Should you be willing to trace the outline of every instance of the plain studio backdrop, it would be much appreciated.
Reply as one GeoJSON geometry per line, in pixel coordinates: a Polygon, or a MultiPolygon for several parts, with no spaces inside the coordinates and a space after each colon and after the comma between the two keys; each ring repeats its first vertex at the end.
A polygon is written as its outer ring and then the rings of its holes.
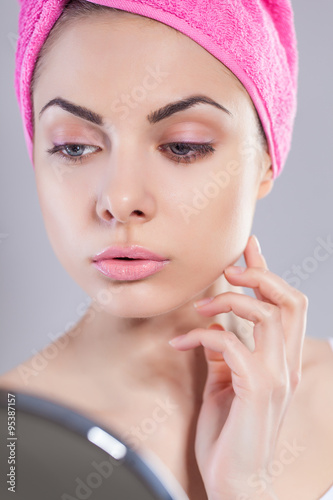
{"type": "MultiPolygon", "coordinates": [[[[332,0],[293,0],[300,56],[299,99],[292,148],[281,176],[276,179],[272,192],[265,198],[258,201],[252,232],[258,236],[270,270],[284,278],[308,296],[309,304],[307,335],[319,338],[333,336],[333,305],[332,301],[333,257],[333,233],[332,226],[333,204],[332,188],[333,128],[332,28],[333,4],[332,0]]],[[[62,333],[79,318],[79,312],[89,301],[86,295],[67,274],[55,256],[46,235],[35,187],[34,172],[27,153],[19,110],[14,90],[14,63],[19,7],[17,0],[3,2],[0,20],[0,103],[1,186],[0,209],[0,291],[1,296],[0,317],[0,374],[22,362],[62,333]]],[[[243,256],[239,263],[244,263],[243,256]]]]}

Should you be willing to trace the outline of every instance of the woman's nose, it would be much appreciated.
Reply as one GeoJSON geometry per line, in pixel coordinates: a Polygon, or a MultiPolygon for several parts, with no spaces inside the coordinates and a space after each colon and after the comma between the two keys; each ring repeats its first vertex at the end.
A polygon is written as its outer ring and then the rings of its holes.
{"type": "Polygon", "coordinates": [[[151,219],[154,215],[156,207],[156,202],[153,191],[153,186],[149,184],[149,180],[139,168],[138,165],[126,165],[125,162],[119,163],[110,167],[101,181],[96,206],[96,211],[99,218],[107,222],[113,219],[124,223],[132,219],[133,221],[144,222],[151,219]]]}

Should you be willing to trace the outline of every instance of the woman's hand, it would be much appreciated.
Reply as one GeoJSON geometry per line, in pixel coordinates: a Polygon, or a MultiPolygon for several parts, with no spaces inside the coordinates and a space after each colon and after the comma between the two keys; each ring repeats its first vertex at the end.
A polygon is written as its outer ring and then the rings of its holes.
{"type": "Polygon", "coordinates": [[[197,328],[174,340],[173,346],[180,350],[187,350],[202,345],[207,359],[208,371],[196,432],[195,451],[198,464],[209,500],[238,500],[277,499],[268,485],[263,493],[253,486],[253,479],[262,469],[266,470],[273,459],[280,428],[289,405],[301,378],[302,352],[305,333],[308,301],[306,296],[269,270],[254,237],[250,237],[244,252],[245,261],[247,266],[243,272],[234,274],[230,268],[225,269],[226,279],[233,285],[253,288],[256,298],[233,292],[220,293],[210,302],[196,309],[205,316],[213,316],[233,310],[235,314],[254,323],[254,335],[255,347],[252,353],[233,332],[224,330],[222,326],[213,323],[208,329],[197,328]]]}

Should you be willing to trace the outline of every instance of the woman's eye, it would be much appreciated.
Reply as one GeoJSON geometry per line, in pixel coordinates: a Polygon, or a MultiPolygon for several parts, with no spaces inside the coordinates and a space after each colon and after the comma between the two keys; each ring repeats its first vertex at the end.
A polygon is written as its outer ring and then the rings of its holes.
{"type": "Polygon", "coordinates": [[[191,143],[175,142],[159,146],[159,150],[166,151],[170,150],[172,152],[167,156],[171,157],[171,160],[180,163],[190,163],[198,158],[202,158],[213,153],[215,150],[210,143],[191,143]]]}
{"type": "Polygon", "coordinates": [[[64,144],[60,145],[56,145],[46,151],[51,155],[55,154],[58,155],[66,161],[75,163],[76,162],[82,162],[82,160],[89,156],[96,151],[100,149],[98,146],[94,146],[81,144],[64,144]]]}
{"type": "MultiPolygon", "coordinates": [[[[159,150],[168,152],[168,156],[174,161],[178,163],[191,163],[199,158],[203,158],[214,153],[215,149],[210,143],[195,143],[173,142],[158,147],[159,150]]],[[[76,144],[68,144],[56,145],[46,151],[51,155],[55,154],[59,156],[65,161],[71,163],[75,163],[80,162],[80,163],[96,151],[102,149],[97,146],[86,145],[82,144],[76,144]]]]}

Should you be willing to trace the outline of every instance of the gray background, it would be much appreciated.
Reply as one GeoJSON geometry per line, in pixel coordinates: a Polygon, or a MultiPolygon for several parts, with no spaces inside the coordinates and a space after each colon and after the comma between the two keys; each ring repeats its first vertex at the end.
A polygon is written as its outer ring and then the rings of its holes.
{"type": "MultiPolygon", "coordinates": [[[[314,252],[319,239],[333,238],[332,224],[333,204],[332,188],[333,100],[332,56],[333,40],[332,32],[333,4],[330,0],[293,0],[300,58],[299,101],[292,148],[282,175],[276,180],[272,192],[265,198],[258,201],[253,230],[260,240],[269,268],[278,275],[286,277],[285,273],[292,272],[293,266],[299,266],[305,277],[299,280],[298,288],[309,297],[307,336],[323,338],[333,335],[333,306],[332,302],[333,252],[324,262],[314,258],[314,252]]],[[[0,140],[2,163],[0,174],[1,197],[0,202],[0,340],[0,373],[7,371],[39,350],[78,319],[77,308],[82,302],[87,304],[87,296],[66,273],[55,256],[47,238],[36,193],[33,169],[26,150],[21,120],[14,90],[14,59],[17,29],[18,1],[12,0],[3,3],[0,18],[0,114],[0,140]]]]}

